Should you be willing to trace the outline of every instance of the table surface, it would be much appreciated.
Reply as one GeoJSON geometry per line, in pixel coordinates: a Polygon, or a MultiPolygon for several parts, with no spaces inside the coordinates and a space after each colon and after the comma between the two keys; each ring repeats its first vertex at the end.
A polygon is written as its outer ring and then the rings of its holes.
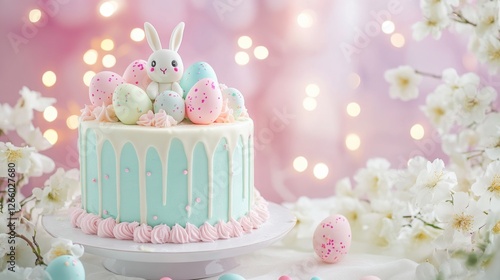
{"type": "MultiPolygon", "coordinates": [[[[259,280],[276,280],[283,275],[288,275],[294,280],[310,280],[314,275],[324,280],[337,279],[356,280],[368,275],[373,275],[385,280],[408,279],[413,279],[417,263],[406,259],[380,255],[357,253],[352,253],[348,254],[339,262],[335,264],[328,264],[324,263],[311,252],[292,249],[280,243],[237,258],[240,265],[229,272],[238,274],[242,276],[246,279],[259,280]]],[[[103,258],[99,256],[86,253],[81,259],[84,265],[86,271],[87,279],[106,280],[138,280],[143,278],[127,277],[113,274],[105,269],[102,265],[103,258]]],[[[208,280],[217,280],[218,277],[205,278],[208,280]]]]}

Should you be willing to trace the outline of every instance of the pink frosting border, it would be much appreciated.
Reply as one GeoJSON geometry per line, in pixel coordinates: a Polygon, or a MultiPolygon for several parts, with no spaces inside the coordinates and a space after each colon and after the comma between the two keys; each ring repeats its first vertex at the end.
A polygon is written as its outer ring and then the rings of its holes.
{"type": "Polygon", "coordinates": [[[177,224],[171,227],[167,225],[162,224],[152,227],[146,224],[140,224],[137,222],[124,222],[118,223],[112,218],[103,218],[91,213],[87,213],[83,208],[74,208],[70,215],[70,220],[73,227],[81,229],[85,234],[96,235],[106,238],[113,238],[125,240],[132,240],[137,243],[152,243],[156,244],[177,243],[212,242],[219,239],[226,239],[240,236],[244,233],[248,233],[255,229],[259,228],[269,217],[268,204],[261,196],[257,196],[255,205],[246,216],[241,217],[239,220],[231,219],[227,222],[221,220],[217,224],[213,225],[206,222],[198,228],[188,222],[184,228],[177,224]]]}

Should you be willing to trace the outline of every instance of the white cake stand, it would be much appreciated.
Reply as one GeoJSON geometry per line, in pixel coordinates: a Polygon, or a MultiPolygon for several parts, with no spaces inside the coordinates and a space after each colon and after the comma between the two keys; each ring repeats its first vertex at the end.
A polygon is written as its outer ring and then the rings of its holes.
{"type": "Polygon", "coordinates": [[[173,279],[199,279],[218,275],[237,266],[238,262],[235,257],[246,254],[265,247],[280,239],[294,227],[296,219],[287,208],[270,202],[269,206],[270,218],[261,227],[250,234],[245,234],[241,237],[207,243],[203,242],[184,244],[140,244],[132,241],[98,237],[94,235],[86,235],[80,230],[72,227],[67,213],[60,213],[56,215],[42,217],[42,225],[51,236],[69,239],[84,246],[85,252],[106,257],[103,266],[113,273],[127,276],[158,280],[162,277],[168,276],[173,279]]]}

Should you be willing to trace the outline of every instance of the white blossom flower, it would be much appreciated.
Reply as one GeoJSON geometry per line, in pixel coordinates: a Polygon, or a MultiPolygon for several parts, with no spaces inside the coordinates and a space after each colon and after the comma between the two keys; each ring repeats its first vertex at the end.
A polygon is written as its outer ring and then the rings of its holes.
{"type": "Polygon", "coordinates": [[[477,178],[476,182],[472,185],[471,189],[474,193],[476,195],[480,197],[478,201],[484,211],[492,206],[500,205],[500,161],[493,161],[487,166],[486,170],[483,175],[477,178]]]}
{"type": "Polygon", "coordinates": [[[444,162],[440,159],[437,159],[432,162],[428,162],[425,169],[420,172],[417,178],[416,183],[411,189],[415,194],[415,203],[420,206],[432,203],[443,201],[450,198],[452,188],[457,185],[457,179],[455,174],[445,170],[444,162]]]}
{"type": "Polygon", "coordinates": [[[56,258],[63,255],[71,255],[78,258],[82,256],[84,252],[83,246],[79,244],[74,244],[71,240],[59,238],[52,241],[50,250],[44,255],[44,260],[49,263],[56,258]]]}
{"type": "Polygon", "coordinates": [[[12,107],[8,104],[0,104],[0,131],[3,131],[3,133],[6,133],[11,130],[15,129],[15,126],[10,122],[10,118],[12,111],[12,107]]]}
{"type": "Polygon", "coordinates": [[[361,195],[361,197],[365,196],[370,197],[382,197],[388,193],[392,183],[391,178],[392,174],[389,168],[390,164],[386,159],[378,158],[368,160],[366,168],[361,169],[357,172],[353,178],[357,185],[356,184],[355,192],[361,195]]]}
{"type": "Polygon", "coordinates": [[[39,128],[34,128],[32,124],[30,124],[26,125],[20,126],[15,129],[18,134],[24,141],[27,145],[34,148],[38,151],[42,151],[46,150],[52,146],[52,144],[44,137],[39,128]]]}
{"type": "Polygon", "coordinates": [[[391,84],[389,93],[392,99],[400,99],[405,101],[417,98],[419,94],[418,87],[422,79],[421,75],[417,74],[415,70],[409,66],[401,66],[394,69],[387,70],[384,75],[385,80],[391,84]]]}
{"type": "Polygon", "coordinates": [[[7,269],[0,271],[0,279],[17,280],[54,280],[45,269],[45,266],[25,267],[27,268],[20,267],[16,265],[14,268],[14,272],[7,269]]]}
{"type": "Polygon", "coordinates": [[[440,85],[436,90],[442,90],[448,92],[453,95],[458,90],[466,86],[473,86],[478,87],[480,83],[480,78],[474,73],[470,72],[463,75],[459,76],[456,70],[452,68],[448,68],[442,71],[442,79],[444,84],[440,85]]]}
{"type": "Polygon", "coordinates": [[[45,108],[49,106],[55,102],[55,98],[48,98],[42,97],[40,93],[29,89],[27,87],[23,87],[20,91],[21,98],[18,101],[11,112],[10,121],[15,127],[21,127],[27,125],[31,125],[33,118],[33,110],[41,112],[45,110],[45,108]]]}
{"type": "Polygon", "coordinates": [[[43,208],[43,213],[51,213],[67,206],[74,197],[79,187],[78,174],[78,170],[73,169],[66,172],[60,167],[45,183],[44,189],[36,188],[33,189],[33,194],[36,198],[37,202],[37,207],[43,208]]]}
{"type": "Polygon", "coordinates": [[[449,131],[455,120],[456,115],[454,114],[453,107],[455,107],[451,103],[451,99],[447,94],[442,91],[436,91],[426,96],[426,105],[421,108],[424,113],[431,122],[441,133],[449,131]]]}
{"type": "Polygon", "coordinates": [[[350,178],[346,177],[338,181],[335,186],[335,194],[337,197],[344,196],[351,197],[355,197],[355,194],[352,187],[351,183],[350,178]]]}
{"type": "Polygon", "coordinates": [[[418,262],[421,262],[429,258],[432,254],[436,246],[433,243],[440,234],[442,234],[442,230],[437,229],[430,226],[425,225],[421,220],[417,219],[413,219],[409,225],[401,228],[400,234],[399,238],[402,240],[402,244],[405,249],[405,257],[407,257],[418,262]]]}
{"type": "Polygon", "coordinates": [[[476,24],[475,29],[477,36],[487,36],[491,35],[496,36],[498,32],[499,23],[498,22],[498,12],[499,14],[498,5],[498,1],[489,1],[477,6],[479,6],[477,10],[477,16],[475,22],[476,24]]]}
{"type": "Polygon", "coordinates": [[[494,36],[487,36],[481,39],[479,49],[478,47],[477,57],[479,61],[488,65],[489,73],[496,74],[500,68],[500,41],[494,36]]]}
{"type": "Polygon", "coordinates": [[[455,99],[458,106],[459,111],[458,115],[463,125],[467,126],[473,123],[478,123],[482,121],[485,117],[491,103],[495,99],[497,94],[495,90],[491,87],[485,87],[478,91],[477,87],[473,85],[466,85],[456,92],[455,99]]]}
{"type": "Polygon", "coordinates": [[[436,4],[435,8],[427,9],[423,9],[424,15],[424,19],[421,21],[416,23],[412,26],[413,32],[413,38],[417,41],[419,41],[430,35],[435,39],[440,39],[442,32],[445,28],[449,26],[450,20],[447,15],[446,10],[436,4]]]}
{"type": "Polygon", "coordinates": [[[24,173],[28,171],[31,165],[30,157],[34,149],[29,147],[17,147],[9,142],[5,143],[0,141],[0,177],[7,177],[8,171],[8,164],[11,163],[15,164],[15,171],[18,173],[24,173]]]}
{"type": "Polygon", "coordinates": [[[44,174],[50,173],[54,171],[55,167],[55,163],[53,159],[37,152],[32,152],[30,156],[31,165],[27,172],[25,174],[25,179],[27,184],[29,177],[38,177],[44,174]]]}
{"type": "Polygon", "coordinates": [[[450,248],[451,243],[459,245],[466,244],[471,244],[472,240],[472,234],[485,224],[487,216],[478,206],[476,201],[470,197],[468,193],[462,192],[458,192],[453,195],[453,202],[448,201],[439,203],[436,207],[436,214],[438,219],[445,224],[445,230],[443,234],[443,240],[446,244],[445,248],[450,248]]]}
{"type": "Polygon", "coordinates": [[[479,141],[478,146],[484,149],[486,156],[491,160],[496,160],[500,159],[500,113],[489,113],[481,124],[477,127],[477,131],[479,136],[479,141]]]}

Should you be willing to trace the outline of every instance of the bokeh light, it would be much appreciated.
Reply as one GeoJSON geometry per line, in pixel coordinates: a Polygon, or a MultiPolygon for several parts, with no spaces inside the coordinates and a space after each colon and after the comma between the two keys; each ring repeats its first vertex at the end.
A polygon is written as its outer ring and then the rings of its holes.
{"type": "Polygon", "coordinates": [[[314,25],[315,19],[315,13],[311,10],[303,10],[297,17],[297,22],[300,27],[304,28],[308,28],[314,25]]]}
{"type": "Polygon", "coordinates": [[[114,44],[113,40],[109,39],[105,39],[101,41],[101,49],[103,49],[105,51],[110,51],[114,48],[114,44]]]}
{"type": "Polygon", "coordinates": [[[130,34],[130,38],[134,41],[139,42],[145,39],[145,33],[143,29],[141,28],[135,28],[131,30],[130,34]]]}
{"type": "Polygon", "coordinates": [[[88,49],[90,50],[86,51],[83,57],[84,62],[89,65],[94,65],[97,61],[98,57],[98,53],[97,51],[93,49],[88,49]]]}
{"type": "Polygon", "coordinates": [[[93,71],[87,71],[83,76],[83,81],[86,86],[89,86],[92,79],[94,77],[96,73],[93,71]]]}
{"type": "Polygon", "coordinates": [[[410,134],[413,139],[418,140],[422,139],[424,137],[425,133],[424,127],[420,124],[417,123],[412,126],[410,130],[410,134]]]}
{"type": "Polygon", "coordinates": [[[361,110],[361,108],[359,104],[355,102],[352,102],[348,104],[346,108],[347,114],[352,117],[356,117],[360,114],[361,110]]]}
{"type": "Polygon", "coordinates": [[[99,10],[100,14],[104,17],[108,17],[112,16],[117,10],[118,8],[118,3],[114,1],[105,1],[100,5],[99,10]]]}
{"type": "Polygon", "coordinates": [[[298,172],[302,172],[306,170],[308,166],[308,162],[306,158],[302,156],[299,156],[294,159],[293,164],[294,169],[298,172]]]}
{"type": "Polygon", "coordinates": [[[58,140],[58,132],[53,129],[47,129],[43,134],[43,135],[53,146],[58,140]]]}
{"type": "Polygon", "coordinates": [[[400,48],[404,46],[405,44],[405,39],[403,35],[399,33],[394,33],[393,35],[392,33],[390,40],[391,40],[391,44],[395,47],[400,48]]]}
{"type": "Polygon", "coordinates": [[[320,180],[324,179],[328,176],[329,170],[328,166],[324,163],[317,163],[314,167],[313,172],[314,176],[318,179],[320,180]]]}
{"type": "Polygon", "coordinates": [[[254,50],[254,56],[258,59],[262,60],[267,58],[269,54],[269,52],[267,48],[263,46],[257,46],[254,50]]]}
{"type": "Polygon", "coordinates": [[[102,63],[104,67],[109,68],[113,67],[116,63],[116,59],[115,56],[111,55],[112,54],[108,54],[104,56],[102,60],[102,63]]]}
{"type": "Polygon", "coordinates": [[[348,78],[348,82],[351,88],[354,89],[358,88],[361,82],[361,80],[360,76],[356,73],[351,73],[348,78]]]}
{"type": "Polygon", "coordinates": [[[53,106],[49,106],[44,110],[43,115],[44,119],[48,122],[53,122],[57,117],[58,113],[57,109],[53,106]]]}
{"type": "Polygon", "coordinates": [[[361,140],[359,136],[357,134],[351,133],[346,136],[345,143],[347,148],[352,151],[358,150],[361,144],[361,140]]]}
{"type": "Polygon", "coordinates": [[[73,130],[77,128],[78,128],[79,122],[79,116],[75,115],[70,115],[66,120],[66,124],[68,128],[73,130]]]}
{"type": "Polygon", "coordinates": [[[384,33],[389,34],[393,33],[395,30],[395,25],[392,21],[388,20],[382,23],[381,28],[384,33]]]}
{"type": "Polygon", "coordinates": [[[249,63],[250,58],[248,54],[246,52],[240,51],[241,52],[237,52],[235,56],[235,60],[238,65],[245,65],[249,63]]]}
{"type": "Polygon", "coordinates": [[[38,9],[32,9],[29,13],[28,17],[30,22],[35,23],[37,23],[41,18],[42,14],[40,10],[38,9]]]}
{"type": "Polygon", "coordinates": [[[318,85],[316,84],[308,84],[305,89],[306,93],[309,97],[317,97],[319,95],[320,91],[320,89],[318,85]]]}
{"type": "Polygon", "coordinates": [[[247,49],[251,47],[252,45],[252,39],[248,36],[240,36],[238,40],[238,46],[243,49],[247,49]]]}
{"type": "Polygon", "coordinates": [[[312,111],[316,109],[317,105],[317,102],[315,98],[309,97],[305,97],[303,101],[303,105],[304,109],[308,111],[312,111]]]}
{"type": "Polygon", "coordinates": [[[56,74],[52,71],[46,71],[42,76],[42,83],[47,87],[51,87],[55,84],[57,79],[56,74]]]}

